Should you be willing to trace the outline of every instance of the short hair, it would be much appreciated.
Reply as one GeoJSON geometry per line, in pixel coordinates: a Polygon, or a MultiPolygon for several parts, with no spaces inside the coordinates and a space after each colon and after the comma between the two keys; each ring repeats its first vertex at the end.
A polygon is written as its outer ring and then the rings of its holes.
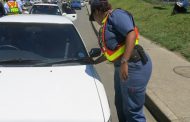
{"type": "Polygon", "coordinates": [[[94,14],[95,10],[97,10],[101,12],[105,12],[112,9],[112,7],[110,3],[106,2],[102,2],[98,4],[91,4],[91,13],[89,19],[91,21],[95,21],[93,17],[93,12],[94,14]]]}

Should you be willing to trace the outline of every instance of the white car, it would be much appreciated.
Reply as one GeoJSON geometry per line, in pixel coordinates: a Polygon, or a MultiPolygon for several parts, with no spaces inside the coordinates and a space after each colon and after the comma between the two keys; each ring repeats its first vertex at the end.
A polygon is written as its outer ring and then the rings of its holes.
{"type": "Polygon", "coordinates": [[[100,49],[93,49],[89,54],[87,51],[80,35],[71,21],[65,17],[49,15],[11,15],[0,18],[0,23],[0,99],[0,122],[110,122],[110,110],[104,88],[93,66],[93,62],[91,57],[100,55],[100,49]]]}
{"type": "Polygon", "coordinates": [[[54,15],[58,15],[62,16],[62,14],[61,10],[57,4],[42,3],[37,3],[39,4],[34,4],[30,10],[30,12],[28,13],[33,14],[43,14],[54,15]]]}
{"type": "Polygon", "coordinates": [[[77,14],[75,10],[76,9],[73,9],[69,7],[64,7],[66,8],[62,7],[62,10],[63,14],[62,15],[66,17],[72,21],[75,21],[77,18],[77,14]]]}
{"type": "Polygon", "coordinates": [[[55,4],[43,3],[37,3],[39,4],[34,4],[30,10],[29,14],[42,14],[53,15],[57,15],[64,16],[72,21],[75,21],[77,19],[77,15],[75,11],[75,10],[72,9],[68,7],[63,9],[63,5],[62,7],[62,11],[59,6],[60,5],[55,4]]]}

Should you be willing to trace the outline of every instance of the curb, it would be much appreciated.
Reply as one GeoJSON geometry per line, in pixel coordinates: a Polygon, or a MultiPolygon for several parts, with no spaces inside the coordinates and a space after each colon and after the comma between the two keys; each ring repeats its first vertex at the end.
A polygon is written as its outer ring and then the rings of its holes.
{"type": "MultiPolygon", "coordinates": [[[[150,88],[147,88],[145,99],[146,99],[145,104],[145,105],[147,108],[155,118],[158,122],[179,122],[179,118],[177,118],[175,114],[167,107],[168,106],[163,103],[165,102],[162,102],[150,88]]],[[[94,22],[91,21],[91,24],[94,31],[96,35],[97,37],[98,35],[98,30],[97,30],[95,25],[94,22]]],[[[90,11],[89,10],[88,5],[86,5],[86,10],[87,8],[88,15],[90,15],[90,11]]]]}
{"type": "Polygon", "coordinates": [[[158,122],[175,122],[173,121],[177,122],[178,119],[172,111],[159,99],[151,89],[147,88],[146,93],[145,100],[146,98],[145,105],[147,108],[155,118],[158,122]]]}

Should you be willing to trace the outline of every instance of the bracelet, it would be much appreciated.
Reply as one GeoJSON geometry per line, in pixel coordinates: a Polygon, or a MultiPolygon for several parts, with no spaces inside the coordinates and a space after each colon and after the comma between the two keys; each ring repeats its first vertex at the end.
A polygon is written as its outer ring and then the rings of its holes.
{"type": "Polygon", "coordinates": [[[122,57],[121,60],[121,64],[126,63],[128,63],[128,60],[126,58],[122,57]]]}

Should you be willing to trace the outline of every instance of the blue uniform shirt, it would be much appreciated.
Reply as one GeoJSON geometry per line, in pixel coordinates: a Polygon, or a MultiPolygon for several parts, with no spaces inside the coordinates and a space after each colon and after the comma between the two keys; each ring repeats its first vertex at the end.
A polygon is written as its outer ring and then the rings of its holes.
{"type": "Polygon", "coordinates": [[[126,36],[130,31],[134,30],[133,18],[125,11],[120,9],[117,9],[113,11],[112,12],[109,17],[107,23],[105,31],[105,38],[106,44],[109,49],[113,50],[117,47],[118,43],[120,43],[124,41],[125,41],[126,36]]]}
{"type": "Polygon", "coordinates": [[[23,7],[23,2],[20,0],[16,0],[16,1],[19,5],[22,9],[23,7]]]}

